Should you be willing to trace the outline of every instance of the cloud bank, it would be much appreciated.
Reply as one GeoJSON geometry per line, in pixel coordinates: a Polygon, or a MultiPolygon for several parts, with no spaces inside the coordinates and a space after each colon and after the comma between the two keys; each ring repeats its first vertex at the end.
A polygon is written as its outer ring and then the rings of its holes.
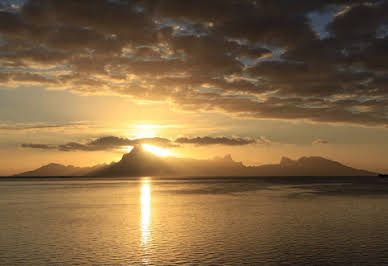
{"type": "Polygon", "coordinates": [[[127,96],[140,101],[163,101],[185,110],[219,111],[235,116],[262,119],[304,120],[319,123],[343,123],[383,127],[388,125],[388,1],[304,0],[300,1],[266,0],[216,0],[212,1],[198,0],[146,0],[120,1],[32,0],[17,8],[5,5],[0,10],[0,84],[4,86],[39,85],[51,89],[61,89],[85,95],[100,94],[127,96]],[[314,18],[313,14],[325,14],[330,17],[329,22],[314,18]],[[325,29],[318,31],[317,25],[321,25],[325,29]]]}
{"type": "Polygon", "coordinates": [[[92,140],[85,143],[71,142],[64,144],[56,146],[57,149],[61,151],[74,151],[78,150],[83,151],[98,151],[119,149],[120,148],[142,144],[151,144],[156,145],[162,147],[174,147],[174,145],[170,140],[162,138],[152,138],[130,139],[111,136],[106,136],[108,137],[103,137],[92,140]]]}
{"type": "MultiPolygon", "coordinates": [[[[165,148],[170,148],[179,147],[179,145],[194,144],[199,146],[216,145],[239,146],[258,143],[256,140],[249,138],[244,138],[234,137],[230,138],[226,137],[198,137],[192,138],[182,137],[173,141],[165,138],[156,137],[154,138],[147,138],[131,139],[112,136],[107,136],[87,141],[83,143],[75,142],[69,142],[65,144],[58,145],[46,144],[21,144],[21,147],[25,148],[42,149],[56,149],[62,151],[99,151],[121,149],[129,146],[133,146],[141,144],[150,144],[165,148]]],[[[262,143],[261,139],[259,143],[262,143]]]]}

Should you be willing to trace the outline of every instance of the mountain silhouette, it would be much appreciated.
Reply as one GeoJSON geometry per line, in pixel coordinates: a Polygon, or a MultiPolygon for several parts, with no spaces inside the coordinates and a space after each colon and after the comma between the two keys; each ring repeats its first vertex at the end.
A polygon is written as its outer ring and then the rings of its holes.
{"type": "Polygon", "coordinates": [[[92,167],[84,167],[65,166],[58,164],[50,164],[29,172],[22,173],[16,176],[73,176],[108,177],[125,177],[148,176],[376,176],[377,174],[369,171],[361,170],[346,166],[338,162],[320,157],[302,157],[297,160],[293,160],[283,156],[279,164],[272,164],[256,166],[245,166],[243,163],[234,161],[230,155],[209,160],[199,160],[186,158],[164,157],[159,157],[151,153],[146,151],[139,145],[130,152],[123,155],[121,161],[107,165],[100,165],[92,167]]]}
{"type": "Polygon", "coordinates": [[[255,167],[250,167],[249,175],[272,176],[376,176],[376,173],[364,170],[357,169],[350,167],[344,165],[338,162],[321,157],[315,156],[310,157],[302,157],[297,160],[293,160],[283,156],[279,164],[257,166],[255,167]]]}
{"type": "Polygon", "coordinates": [[[91,172],[104,167],[106,165],[98,165],[91,167],[76,167],[71,165],[67,166],[55,163],[51,163],[49,164],[41,167],[35,170],[22,173],[15,175],[17,176],[24,177],[57,176],[82,176],[86,175],[91,172]]]}
{"type": "Polygon", "coordinates": [[[136,145],[129,153],[123,155],[122,159],[118,162],[105,167],[100,168],[90,172],[86,175],[93,176],[158,176],[171,174],[174,172],[169,167],[169,166],[162,158],[157,156],[152,153],[145,151],[140,145],[136,145]]]}

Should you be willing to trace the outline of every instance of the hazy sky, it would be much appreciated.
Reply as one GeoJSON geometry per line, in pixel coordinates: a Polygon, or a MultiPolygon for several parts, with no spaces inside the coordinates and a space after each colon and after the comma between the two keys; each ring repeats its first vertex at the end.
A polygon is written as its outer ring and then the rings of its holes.
{"type": "Polygon", "coordinates": [[[251,165],[278,162],[282,156],[295,157],[315,155],[330,158],[355,167],[378,171],[388,171],[388,1],[302,0],[295,1],[285,0],[136,0],[132,1],[21,0],[0,2],[0,175],[11,174],[53,162],[83,166],[118,160],[131,144],[148,143],[169,149],[173,156],[186,156],[196,158],[210,158],[230,153],[235,160],[251,165]]]}

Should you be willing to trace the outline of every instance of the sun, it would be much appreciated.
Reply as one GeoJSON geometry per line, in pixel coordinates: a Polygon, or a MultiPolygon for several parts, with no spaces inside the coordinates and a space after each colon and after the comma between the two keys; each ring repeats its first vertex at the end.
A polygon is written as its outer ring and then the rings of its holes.
{"type": "MultiPolygon", "coordinates": [[[[171,155],[171,152],[167,149],[161,148],[153,145],[147,144],[141,144],[142,149],[144,150],[160,157],[167,157],[171,155]]],[[[128,146],[123,149],[123,150],[127,152],[131,152],[134,148],[133,146],[128,146]]]]}
{"type": "Polygon", "coordinates": [[[146,151],[150,152],[158,156],[162,157],[166,157],[170,155],[170,151],[167,149],[165,149],[151,145],[147,144],[142,144],[142,148],[146,151]]]}

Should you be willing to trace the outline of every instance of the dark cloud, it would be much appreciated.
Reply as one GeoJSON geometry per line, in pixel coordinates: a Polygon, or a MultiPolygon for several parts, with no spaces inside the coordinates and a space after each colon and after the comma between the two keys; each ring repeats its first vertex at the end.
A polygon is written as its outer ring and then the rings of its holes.
{"type": "Polygon", "coordinates": [[[348,10],[342,14],[337,16],[335,20],[329,25],[329,30],[331,30],[336,37],[347,42],[357,41],[361,41],[363,42],[375,39],[378,28],[381,25],[388,24],[388,15],[387,17],[388,6],[385,1],[373,1],[376,3],[370,2],[372,3],[352,6],[348,8],[348,10]]]}
{"type": "Polygon", "coordinates": [[[97,151],[112,150],[128,146],[131,146],[144,143],[157,145],[163,147],[173,147],[174,145],[167,139],[160,138],[156,138],[130,139],[109,136],[92,140],[84,143],[74,142],[69,142],[65,144],[56,145],[46,144],[24,144],[20,145],[24,148],[43,149],[56,149],[62,151],[97,151]]]}
{"type": "Polygon", "coordinates": [[[386,115],[388,100],[373,100],[369,101],[351,100],[329,100],[318,98],[302,98],[298,97],[288,98],[270,97],[263,101],[259,101],[247,98],[221,97],[220,95],[212,93],[204,93],[200,96],[192,97],[189,95],[182,95],[176,98],[177,104],[190,110],[197,109],[199,105],[202,110],[220,110],[230,112],[240,116],[247,116],[260,119],[264,118],[279,119],[308,119],[313,122],[336,123],[348,123],[372,126],[387,125],[388,119],[386,115]]]}
{"type": "Polygon", "coordinates": [[[58,150],[65,151],[73,151],[77,150],[86,151],[92,151],[111,150],[127,146],[133,146],[139,144],[151,144],[156,145],[162,147],[173,147],[175,146],[170,140],[156,137],[155,138],[130,139],[111,136],[106,136],[108,137],[103,137],[92,140],[84,144],[75,142],[71,142],[66,144],[60,145],[57,146],[58,150]]]}
{"type": "MultiPolygon", "coordinates": [[[[388,64],[386,63],[388,59],[388,37],[381,39],[377,39],[372,42],[370,42],[362,52],[358,53],[359,57],[359,61],[365,68],[378,73],[381,72],[387,75],[388,68],[388,64]]],[[[385,88],[387,88],[387,83],[385,83],[385,88]]]]}
{"type": "Polygon", "coordinates": [[[218,137],[201,137],[189,138],[183,137],[175,140],[176,143],[183,144],[192,144],[204,146],[205,145],[213,145],[218,144],[232,146],[238,146],[256,143],[256,140],[252,139],[242,138],[238,138],[218,137]]]}
{"type": "MultiPolygon", "coordinates": [[[[99,0],[95,1],[29,0],[19,9],[3,8],[0,13],[0,83],[9,86],[31,84],[60,89],[82,94],[111,94],[131,97],[137,100],[166,101],[186,110],[221,111],[232,115],[263,119],[297,119],[322,123],[347,123],[368,126],[387,126],[388,74],[387,27],[388,1],[304,0],[299,1],[275,0],[216,0],[212,1],[198,0],[144,0],[122,1],[99,0]],[[323,39],[312,25],[323,21],[311,21],[311,12],[320,12],[331,17],[326,28],[328,36],[323,39]]],[[[72,143],[62,149],[90,149],[89,145],[72,143]]]]}
{"type": "MultiPolygon", "coordinates": [[[[256,140],[249,138],[241,138],[235,137],[231,138],[225,137],[203,137],[187,138],[185,137],[179,138],[174,141],[164,138],[157,137],[151,138],[130,139],[111,136],[106,136],[81,143],[77,142],[71,142],[59,145],[43,144],[22,144],[22,148],[47,149],[57,149],[61,151],[99,151],[119,149],[120,148],[142,144],[149,144],[165,148],[170,148],[179,147],[179,145],[189,144],[204,145],[214,145],[216,144],[234,146],[238,146],[257,143],[256,140]]],[[[260,141],[261,143],[268,142],[269,138],[261,137],[260,141]]]]}
{"type": "Polygon", "coordinates": [[[26,148],[41,149],[46,150],[51,149],[55,149],[56,147],[51,145],[43,144],[22,144],[21,147],[26,148]]]}
{"type": "Polygon", "coordinates": [[[25,148],[46,149],[57,149],[61,151],[95,151],[112,150],[128,146],[133,146],[139,144],[151,144],[156,145],[162,147],[176,147],[176,145],[169,140],[164,138],[155,137],[155,138],[129,139],[112,136],[108,136],[91,140],[84,143],[75,142],[71,142],[64,144],[57,145],[43,144],[22,144],[21,146],[25,148]]]}

